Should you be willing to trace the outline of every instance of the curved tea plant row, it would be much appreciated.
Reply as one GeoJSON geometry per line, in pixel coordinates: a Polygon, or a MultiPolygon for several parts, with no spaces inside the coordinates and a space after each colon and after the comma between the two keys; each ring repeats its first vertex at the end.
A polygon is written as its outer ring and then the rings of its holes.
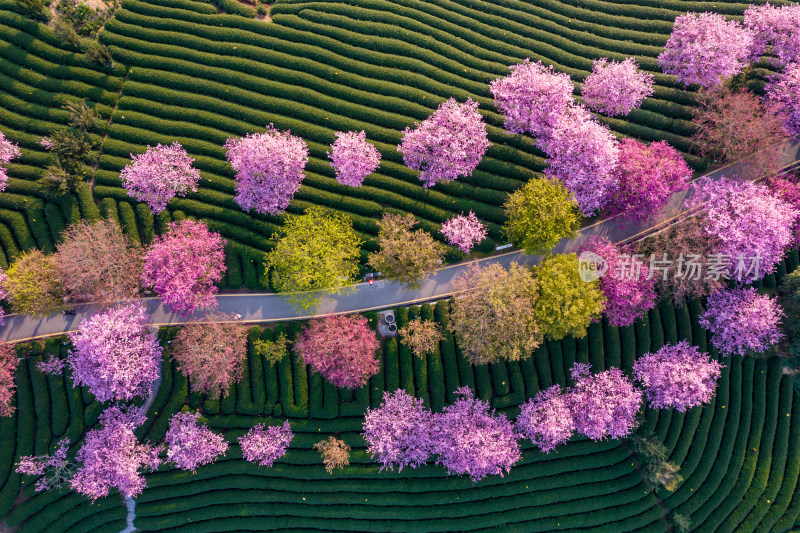
{"type": "MultiPolygon", "coordinates": [[[[285,332],[291,339],[300,332],[301,322],[250,328],[250,356],[242,379],[220,402],[189,393],[187,380],[168,359],[163,362],[163,382],[138,436],[156,442],[164,438],[170,416],[184,407],[201,410],[211,426],[232,442],[260,420],[275,424],[288,417],[296,435],[286,456],[270,469],[243,462],[237,443],[219,463],[199,468],[197,474],[164,469],[147,476],[149,486],[137,500],[136,526],[143,530],[210,531],[339,529],[348,531],[407,530],[551,531],[564,529],[634,531],[667,531],[673,512],[690,517],[694,531],[788,531],[800,514],[800,425],[795,422],[800,402],[778,359],[760,360],[726,357],[717,395],[710,405],[685,412],[645,409],[639,433],[653,432],[667,446],[669,460],[679,465],[685,480],[674,493],[647,491],[635,458],[623,441],[592,442],[578,437],[547,456],[523,441],[523,460],[504,478],[490,477],[475,485],[466,478],[448,477],[439,465],[385,473],[368,457],[360,431],[365,410],[379,405],[384,391],[403,387],[436,410],[452,400],[455,388],[466,384],[501,411],[515,417],[521,402],[554,383],[571,386],[568,370],[574,362],[590,362],[597,371],[617,365],[629,374],[635,358],[683,338],[708,351],[707,333],[696,323],[702,305],[697,299],[679,307],[664,303],[631,327],[615,328],[605,322],[592,324],[586,337],[545,343],[528,360],[477,366],[468,364],[449,333],[435,352],[420,359],[395,339],[386,339],[381,352],[381,370],[365,387],[352,391],[336,388],[289,356],[274,366],[251,351],[255,338],[267,340],[285,332]],[[350,466],[328,475],[312,445],[333,433],[353,448],[350,466]]],[[[40,453],[64,434],[76,436],[95,423],[102,406],[66,380],[29,371],[38,359],[35,355],[19,368],[18,415],[2,421],[0,510],[8,513],[21,486],[19,476],[10,470],[15,458],[23,454],[40,453]]],[[[5,516],[8,525],[21,525],[21,531],[107,531],[123,529],[125,513],[121,498],[111,496],[92,506],[74,494],[37,494],[25,486],[26,500],[5,516]]],[[[394,310],[399,327],[417,316],[447,325],[447,301],[394,310]]],[[[67,348],[60,338],[19,348],[24,353],[64,353],[67,348]]],[[[791,253],[765,285],[771,285],[800,264],[797,251],[791,253]]],[[[159,340],[166,346],[177,329],[162,328],[159,340]]],[[[374,328],[379,316],[367,313],[374,328]]]]}

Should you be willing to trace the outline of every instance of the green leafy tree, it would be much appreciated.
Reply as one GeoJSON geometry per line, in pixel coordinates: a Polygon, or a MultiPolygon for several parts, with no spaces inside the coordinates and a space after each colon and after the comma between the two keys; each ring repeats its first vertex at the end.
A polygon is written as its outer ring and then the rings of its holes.
{"type": "Polygon", "coordinates": [[[4,287],[7,292],[7,298],[16,312],[37,317],[43,317],[64,310],[63,291],[52,255],[47,255],[35,249],[28,252],[22,253],[7,271],[4,287]]]}
{"type": "Polygon", "coordinates": [[[283,334],[279,334],[275,340],[271,341],[258,339],[254,340],[253,346],[255,354],[262,355],[271,365],[275,365],[288,354],[288,338],[283,334]]]}
{"type": "Polygon", "coordinates": [[[510,195],[504,206],[507,219],[504,230],[509,240],[529,254],[538,254],[548,251],[565,237],[573,237],[580,224],[580,214],[576,203],[567,189],[558,181],[542,178],[529,180],[523,187],[510,195]]]}
{"type": "Polygon", "coordinates": [[[603,310],[605,301],[597,279],[590,282],[583,281],[579,275],[577,254],[571,253],[548,256],[533,268],[539,287],[539,297],[535,305],[535,315],[543,330],[545,337],[552,340],[559,340],[570,334],[578,338],[586,336],[586,329],[592,321],[598,318],[603,310]]]}
{"type": "Polygon", "coordinates": [[[403,283],[411,289],[418,289],[426,277],[433,273],[442,262],[445,246],[436,240],[427,232],[421,229],[411,231],[416,222],[412,214],[401,215],[386,213],[378,224],[379,228],[378,241],[380,246],[380,250],[369,255],[368,264],[374,269],[382,273],[386,278],[403,283]]]}
{"type": "Polygon", "coordinates": [[[57,165],[47,166],[47,172],[42,181],[53,190],[62,194],[72,191],[88,176],[90,170],[86,165],[95,163],[95,155],[91,152],[98,147],[97,141],[90,136],[89,131],[97,125],[101,119],[100,114],[93,108],[89,108],[84,101],[79,102],[71,101],[61,107],[70,112],[70,123],[73,129],[60,129],[55,131],[48,137],[42,139],[41,144],[56,155],[57,165]]]}
{"type": "Polygon", "coordinates": [[[292,305],[305,310],[314,309],[325,294],[336,294],[355,283],[357,275],[361,241],[353,229],[351,220],[347,216],[329,212],[319,207],[311,207],[302,215],[288,218],[283,229],[283,236],[275,235],[276,245],[265,257],[267,271],[271,270],[273,284],[278,293],[284,293],[292,305]]]}
{"type": "Polygon", "coordinates": [[[453,281],[453,289],[459,295],[453,300],[450,318],[450,324],[466,357],[474,364],[483,364],[504,359],[515,360],[528,357],[542,341],[542,332],[534,312],[538,294],[538,284],[528,269],[513,262],[508,270],[498,264],[491,264],[484,267],[473,265],[453,281]]]}

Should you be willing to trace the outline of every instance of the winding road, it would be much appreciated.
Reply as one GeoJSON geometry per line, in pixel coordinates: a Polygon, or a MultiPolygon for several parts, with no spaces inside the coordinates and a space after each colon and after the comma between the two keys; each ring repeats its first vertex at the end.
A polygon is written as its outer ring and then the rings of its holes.
{"type": "MultiPolygon", "coordinates": [[[[427,279],[419,290],[409,290],[405,286],[384,280],[378,280],[372,285],[361,283],[352,288],[349,292],[324,299],[313,314],[300,312],[292,308],[283,297],[272,293],[243,293],[218,295],[218,311],[227,314],[238,314],[245,323],[259,323],[311,318],[324,315],[379,310],[443,298],[452,295],[451,282],[473,262],[484,264],[497,263],[507,267],[513,261],[527,266],[537,263],[540,257],[525,255],[520,249],[479,259],[446,266],[427,279]]],[[[577,238],[563,240],[554,248],[553,252],[569,252],[577,250],[587,239],[595,235],[602,235],[614,242],[628,242],[669,223],[683,212],[682,205],[689,190],[675,193],[659,217],[638,223],[620,221],[611,217],[582,228],[577,238]]],[[[76,329],[80,321],[97,310],[95,303],[76,306],[76,315],[54,315],[42,319],[19,315],[8,315],[4,326],[0,327],[0,339],[16,342],[66,333],[76,329]]],[[[156,297],[142,299],[151,318],[151,325],[158,326],[180,324],[197,317],[186,317],[170,312],[156,297]]],[[[800,138],[783,146],[779,163],[781,168],[794,167],[800,160],[800,138]]],[[[743,169],[752,170],[752,166],[746,162],[720,168],[705,175],[713,179],[740,173],[743,169]]]]}

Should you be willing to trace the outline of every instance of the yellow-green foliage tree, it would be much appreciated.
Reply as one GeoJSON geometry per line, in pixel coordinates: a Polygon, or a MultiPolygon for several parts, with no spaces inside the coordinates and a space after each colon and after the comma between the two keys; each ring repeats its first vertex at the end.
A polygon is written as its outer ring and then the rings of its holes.
{"type": "Polygon", "coordinates": [[[14,311],[23,314],[39,317],[43,317],[64,310],[63,290],[52,255],[47,255],[35,249],[21,254],[6,273],[4,287],[7,292],[7,299],[12,305],[14,311]]]}
{"type": "Polygon", "coordinates": [[[529,356],[542,341],[542,332],[534,312],[538,295],[539,285],[527,268],[512,262],[509,271],[497,263],[481,267],[474,265],[453,281],[453,289],[458,295],[453,302],[450,317],[450,324],[467,358],[474,364],[484,364],[504,359],[518,360],[529,356]]]}
{"type": "Polygon", "coordinates": [[[275,235],[276,245],[265,257],[267,272],[271,270],[272,282],[277,292],[285,294],[291,305],[304,310],[314,309],[325,294],[336,294],[355,283],[358,272],[358,260],[361,242],[354,230],[350,218],[315,206],[306,210],[305,214],[288,218],[283,229],[283,235],[275,235]]]}
{"type": "Polygon", "coordinates": [[[374,269],[382,273],[385,277],[405,284],[412,289],[419,288],[426,277],[433,273],[442,262],[445,247],[442,243],[438,242],[427,232],[421,229],[411,231],[416,221],[412,214],[399,215],[386,213],[378,224],[379,228],[378,240],[380,247],[379,251],[369,255],[368,264],[374,269]]]}
{"type": "Polygon", "coordinates": [[[507,221],[503,228],[509,240],[529,254],[539,254],[549,250],[565,237],[573,237],[580,224],[580,216],[578,207],[571,194],[560,182],[545,178],[529,180],[522,188],[509,195],[504,206],[507,221]]]}
{"type": "Polygon", "coordinates": [[[559,340],[569,334],[579,338],[585,336],[587,328],[593,320],[598,318],[603,310],[605,301],[597,279],[589,282],[583,281],[579,274],[577,254],[573,253],[548,256],[532,269],[539,285],[539,297],[535,304],[535,314],[546,338],[553,340],[559,340]]]}

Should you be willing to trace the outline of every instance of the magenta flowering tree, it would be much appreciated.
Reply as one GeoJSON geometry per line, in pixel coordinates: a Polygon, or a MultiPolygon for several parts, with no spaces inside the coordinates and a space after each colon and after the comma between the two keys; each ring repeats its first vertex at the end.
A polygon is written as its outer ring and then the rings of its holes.
{"type": "Polygon", "coordinates": [[[674,344],[665,345],[655,353],[648,353],[635,361],[633,368],[634,378],[644,386],[647,400],[650,407],[658,409],[674,408],[681,412],[710,402],[715,393],[717,381],[721,374],[722,365],[684,340],[674,344]]]}
{"type": "Polygon", "coordinates": [[[295,353],[315,371],[320,373],[326,380],[338,387],[357,388],[366,384],[369,378],[380,371],[380,361],[375,357],[380,345],[375,333],[369,326],[367,319],[360,315],[333,315],[321,319],[309,321],[294,344],[295,353]]]}
{"type": "Polygon", "coordinates": [[[425,464],[432,452],[433,444],[431,433],[432,413],[423,406],[422,400],[410,395],[402,388],[392,392],[384,392],[382,404],[376,409],[367,409],[363,424],[363,437],[368,446],[367,451],[373,459],[381,463],[380,470],[387,469],[391,470],[396,466],[400,472],[406,466],[413,468],[425,464]]]}
{"type": "Polygon", "coordinates": [[[179,469],[195,472],[199,466],[213,463],[219,455],[224,455],[228,448],[228,444],[225,440],[223,435],[212,432],[207,425],[200,423],[200,413],[178,412],[171,417],[168,430],[165,437],[167,452],[166,462],[171,462],[179,469]]]}
{"type": "MultiPolygon", "coordinates": [[[[6,287],[7,277],[4,271],[0,267],[0,300],[6,300],[9,295],[8,291],[6,287]]],[[[0,306],[0,325],[5,325],[5,311],[0,306]]]]}
{"type": "Polygon", "coordinates": [[[61,359],[54,355],[51,355],[47,360],[43,360],[36,364],[36,369],[44,374],[53,375],[61,375],[63,372],[65,364],[65,360],[61,359]]]}
{"type": "MultiPolygon", "coordinates": [[[[767,183],[770,189],[780,198],[787,202],[800,212],[800,182],[797,177],[789,173],[781,173],[768,179],[767,183]]],[[[793,226],[794,241],[790,246],[797,246],[800,241],[800,216],[798,216],[793,226]]]]}
{"type": "Polygon", "coordinates": [[[734,354],[745,355],[750,352],[760,353],[765,351],[783,337],[779,325],[784,313],[776,298],[759,294],[753,287],[721,290],[708,297],[706,309],[697,322],[712,333],[711,342],[723,355],[734,354]]]}
{"type": "Polygon", "coordinates": [[[624,375],[620,369],[613,367],[603,372],[594,375],[590,374],[591,365],[584,363],[575,363],[571,370],[571,375],[575,384],[569,393],[569,403],[577,431],[593,440],[600,440],[608,437],[615,439],[628,436],[637,424],[637,415],[642,403],[642,391],[634,386],[630,379],[624,375]]]}
{"type": "Polygon", "coordinates": [[[266,132],[249,134],[245,137],[228,139],[225,145],[228,151],[227,158],[236,173],[235,186],[236,193],[235,200],[242,209],[275,215],[285,211],[304,178],[303,172],[308,159],[308,149],[306,143],[299,137],[291,135],[290,131],[279,131],[270,124],[266,132]]]}
{"type": "Polygon", "coordinates": [[[422,171],[419,177],[425,189],[439,183],[445,183],[471,174],[480,162],[490,145],[485,124],[478,110],[479,104],[471,99],[459,104],[453,97],[441,104],[433,114],[413,129],[407,127],[404,131],[401,143],[397,148],[403,156],[404,162],[410,169],[422,171]]]}
{"type": "Polygon", "coordinates": [[[364,179],[380,166],[381,155],[374,145],[366,141],[366,134],[364,130],[360,132],[351,131],[346,133],[342,132],[336,132],[336,140],[331,146],[331,152],[328,152],[328,156],[331,160],[331,166],[335,169],[336,179],[340,184],[353,187],[360,187],[364,179]]]}
{"type": "Polygon", "coordinates": [[[254,426],[243,436],[238,439],[245,460],[256,463],[262,466],[271,467],[276,460],[285,455],[288,447],[294,435],[291,429],[288,419],[282,426],[271,426],[267,427],[262,423],[254,426]]]}
{"type": "Polygon", "coordinates": [[[155,148],[148,146],[145,154],[131,155],[132,163],[123,168],[120,174],[122,184],[137,201],[145,202],[155,215],[165,209],[169,200],[176,196],[184,196],[189,192],[196,191],[200,176],[199,170],[192,167],[194,160],[177,141],[170,145],[164,145],[158,144],[155,148]]]}
{"type": "Polygon", "coordinates": [[[620,62],[609,61],[605,58],[593,61],[593,72],[585,79],[581,89],[581,93],[587,106],[591,109],[608,116],[626,115],[640,106],[645,99],[653,94],[654,75],[638,70],[638,64],[632,56],[620,62]]]}
{"type": "Polygon", "coordinates": [[[511,421],[504,414],[496,414],[490,408],[488,403],[475,398],[471,389],[467,387],[461,387],[455,390],[458,397],[455,403],[445,406],[443,412],[434,414],[432,425],[433,452],[437,457],[436,462],[443,465],[449,473],[459,475],[468,474],[474,483],[487,476],[508,473],[513,465],[522,459],[517,440],[521,437],[516,431],[511,421]]]}
{"type": "Polygon", "coordinates": [[[203,222],[187,219],[169,224],[169,231],[164,235],[157,236],[145,253],[142,284],[156,291],[163,303],[169,306],[171,310],[185,316],[197,309],[204,309],[216,307],[216,284],[221,280],[226,268],[224,250],[225,240],[218,233],[210,231],[203,222]]]}
{"type": "Polygon", "coordinates": [[[70,486],[93,501],[108,496],[111,489],[115,488],[126,498],[133,498],[140,494],[146,486],[145,478],[140,471],[153,471],[160,465],[159,448],[149,444],[141,444],[134,433],[135,428],[142,424],[146,418],[142,409],[136,408],[123,409],[113,406],[106,409],[99,417],[100,427],[90,431],[85,435],[83,443],[76,456],[76,461],[79,465],[70,481],[70,486]]]}
{"type": "Polygon", "coordinates": [[[17,473],[38,477],[35,486],[36,491],[44,491],[55,488],[60,491],[68,487],[69,483],[75,472],[75,465],[67,457],[70,442],[69,438],[64,438],[58,441],[56,449],[52,454],[36,456],[21,456],[15,469],[17,473]]]}
{"type": "Polygon", "coordinates": [[[12,344],[4,342],[0,342],[0,417],[7,417],[12,416],[15,411],[14,401],[16,385],[15,380],[15,373],[19,363],[19,359],[12,344]]]}
{"type": "MultiPolygon", "coordinates": [[[[800,135],[800,95],[800,59],[800,55],[797,55],[797,62],[791,64],[770,78],[770,82],[765,88],[765,101],[784,118],[784,128],[792,135],[800,135]]],[[[798,40],[800,40],[800,29],[798,30],[798,40]]],[[[800,4],[793,6],[800,8],[800,4]]],[[[798,28],[800,28],[800,20],[798,23],[798,28]]]]}
{"type": "Polygon", "coordinates": [[[72,372],[73,380],[76,386],[87,386],[92,394],[101,402],[123,400],[128,400],[147,395],[151,386],[158,379],[162,349],[153,333],[147,330],[148,315],[142,303],[138,302],[108,309],[81,321],[77,331],[68,334],[75,348],[68,355],[68,362],[72,372]]]}
{"type": "Polygon", "coordinates": [[[547,142],[542,143],[542,147],[549,157],[549,165],[544,172],[546,176],[560,180],[572,194],[581,212],[587,216],[591,216],[611,199],[617,187],[616,169],[619,157],[619,144],[609,129],[595,120],[589,111],[580,106],[571,106],[556,124],[551,137],[547,142]]]}
{"type": "Polygon", "coordinates": [[[534,398],[530,399],[520,406],[521,410],[515,421],[517,430],[545,453],[549,453],[558,446],[568,441],[576,429],[567,394],[562,393],[560,385],[554,385],[546,389],[538,392],[534,398]]]}
{"type": "Polygon", "coordinates": [[[8,140],[2,132],[0,132],[0,192],[4,190],[6,186],[8,178],[7,171],[2,165],[6,164],[15,158],[20,156],[20,151],[18,145],[8,140]]]}
{"type": "Polygon", "coordinates": [[[495,100],[495,107],[505,116],[505,128],[516,134],[529,133],[538,140],[547,139],[560,118],[573,101],[572,95],[574,87],[568,74],[555,72],[552,66],[545,67],[540,61],[533,63],[526,59],[523,63],[510,66],[511,74],[490,82],[490,88],[495,100]]]}
{"type": "Polygon", "coordinates": [[[687,188],[692,171],[679,152],[665,141],[655,142],[648,145],[632,138],[625,138],[619,144],[619,163],[615,171],[618,181],[618,186],[608,207],[611,212],[632,220],[644,220],[653,216],[668,203],[673,193],[687,188]]]}
{"type": "Polygon", "coordinates": [[[781,67],[798,60],[800,56],[800,4],[793,4],[777,6],[767,3],[760,5],[750,5],[744,14],[744,26],[752,32],[754,38],[751,50],[751,56],[754,61],[767,54],[774,64],[781,67]]]}
{"type": "Polygon", "coordinates": [[[483,223],[481,223],[471,210],[467,216],[462,215],[454,217],[443,223],[440,231],[445,237],[451,245],[456,246],[467,255],[472,248],[486,238],[488,231],[483,223]]]}
{"type": "Polygon", "coordinates": [[[655,306],[657,298],[656,287],[657,280],[655,276],[650,276],[648,267],[638,258],[634,257],[630,254],[622,254],[615,244],[600,236],[596,236],[589,239],[580,251],[588,250],[602,257],[606,262],[607,270],[603,276],[599,278],[600,287],[606,300],[604,311],[611,325],[616,326],[629,326],[655,306]]]}
{"type": "Polygon", "coordinates": [[[676,17],[673,30],[665,46],[665,50],[657,58],[664,72],[675,76],[685,85],[697,84],[707,89],[715,89],[726,79],[736,75],[746,66],[753,42],[753,35],[738,22],[726,20],[724,16],[716,13],[700,13],[689,12],[676,17]]]}
{"type": "Polygon", "coordinates": [[[703,209],[703,229],[708,236],[720,242],[718,253],[730,258],[734,276],[738,281],[747,282],[760,278],[775,271],[776,266],[782,259],[785,251],[794,240],[793,227],[800,213],[789,203],[779,198],[765,185],[722,177],[716,180],[704,177],[692,184],[693,193],[685,202],[686,207],[703,209]]]}

